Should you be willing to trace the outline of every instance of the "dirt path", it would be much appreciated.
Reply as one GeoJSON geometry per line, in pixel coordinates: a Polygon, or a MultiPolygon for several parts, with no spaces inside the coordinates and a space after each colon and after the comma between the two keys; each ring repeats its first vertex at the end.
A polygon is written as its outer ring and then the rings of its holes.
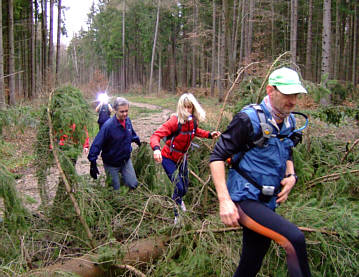
{"type": "MultiPolygon", "coordinates": [[[[160,107],[154,105],[141,103],[131,103],[132,106],[143,107],[152,110],[162,110],[158,113],[153,113],[149,116],[139,118],[132,120],[134,129],[142,141],[148,142],[151,135],[168,117],[173,111],[166,109],[164,110],[160,107]]],[[[40,198],[38,191],[37,179],[35,175],[35,167],[29,167],[22,172],[23,176],[17,180],[16,186],[19,193],[23,198],[23,202],[29,210],[36,211],[40,204],[40,198]]],[[[52,199],[55,195],[59,177],[59,170],[55,167],[51,167],[50,173],[47,177],[47,182],[50,199],[52,199]]],[[[76,169],[79,175],[89,174],[89,162],[87,159],[87,153],[83,152],[81,157],[77,160],[76,169]]],[[[104,170],[102,164],[102,160],[98,159],[99,170],[101,174],[104,174],[104,170]]],[[[36,138],[36,134],[34,134],[35,138],[36,138]]],[[[137,147],[135,144],[133,147],[137,147]]]]}

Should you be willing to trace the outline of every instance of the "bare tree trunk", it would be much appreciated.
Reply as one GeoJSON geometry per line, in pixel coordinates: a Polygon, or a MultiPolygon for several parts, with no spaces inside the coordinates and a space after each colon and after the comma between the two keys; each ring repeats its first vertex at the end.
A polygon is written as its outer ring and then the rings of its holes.
{"type": "Polygon", "coordinates": [[[291,27],[290,36],[290,44],[291,58],[291,62],[294,64],[296,64],[297,49],[297,32],[298,4],[298,0],[291,0],[291,20],[290,29],[291,27]]]}
{"type": "Polygon", "coordinates": [[[58,0],[58,12],[57,31],[57,38],[56,61],[56,67],[55,74],[56,86],[58,83],[58,75],[60,58],[61,44],[60,46],[61,34],[61,16],[62,6],[61,1],[63,0],[58,0]]]}
{"type": "Polygon", "coordinates": [[[160,6],[161,0],[158,0],[157,7],[156,21],[154,38],[152,50],[151,65],[150,72],[150,76],[148,93],[151,93],[152,89],[152,83],[154,62],[155,56],[157,39],[158,31],[159,20],[160,10],[160,6]]]}
{"type": "Polygon", "coordinates": [[[47,75],[47,64],[48,66],[47,59],[47,0],[41,0],[42,10],[42,29],[41,27],[42,33],[42,60],[41,58],[42,64],[42,84],[44,85],[46,81],[47,75]]]}
{"type": "Polygon", "coordinates": [[[328,78],[330,78],[329,73],[330,75],[330,57],[331,29],[331,0],[324,0],[323,5],[323,24],[322,45],[322,60],[321,77],[322,81],[324,76],[324,75],[328,75],[328,78]]]}
{"type": "Polygon", "coordinates": [[[126,62],[125,56],[126,58],[125,52],[126,54],[125,43],[125,26],[126,4],[126,0],[123,0],[122,22],[122,48],[123,56],[121,62],[122,63],[121,70],[122,71],[121,76],[121,83],[120,85],[121,91],[123,94],[127,86],[126,85],[126,77],[125,75],[127,71],[125,70],[126,64],[125,60],[126,62]]]}
{"type": "Polygon", "coordinates": [[[0,1],[0,45],[0,110],[4,110],[6,108],[5,95],[4,75],[4,57],[3,52],[4,54],[3,47],[3,37],[2,14],[2,1],[0,1]]]}
{"type": "Polygon", "coordinates": [[[357,2],[354,2],[354,6],[353,25],[353,44],[352,71],[352,82],[355,88],[356,84],[356,74],[357,56],[357,31],[358,27],[357,6],[357,2]]]}
{"type": "Polygon", "coordinates": [[[193,0],[194,2],[193,22],[193,31],[195,38],[194,36],[192,47],[192,87],[196,87],[197,79],[197,69],[196,65],[197,53],[198,42],[197,44],[198,37],[197,39],[198,33],[198,9],[197,1],[195,0],[193,0]]]}
{"type": "Polygon", "coordinates": [[[246,55],[247,63],[249,62],[252,50],[252,46],[253,28],[253,17],[255,5],[255,0],[250,0],[249,10],[248,27],[248,32],[246,35],[247,41],[246,39],[247,44],[246,51],[246,55]]]}
{"type": "Polygon", "coordinates": [[[33,13],[34,12],[33,5],[33,1],[29,0],[29,4],[30,8],[29,13],[29,28],[30,32],[29,51],[29,56],[28,54],[29,62],[29,86],[30,84],[29,91],[29,98],[32,99],[35,93],[35,66],[36,68],[35,61],[35,25],[33,13]]]}
{"type": "Polygon", "coordinates": [[[8,31],[9,45],[9,62],[8,60],[9,68],[9,99],[10,97],[9,102],[10,105],[14,105],[16,104],[15,95],[15,64],[14,57],[15,59],[14,46],[14,26],[13,5],[13,0],[9,0],[8,3],[8,9],[9,27],[8,31]]]}
{"type": "Polygon", "coordinates": [[[241,33],[240,52],[240,62],[243,63],[245,58],[246,48],[246,33],[247,27],[246,29],[247,23],[247,17],[248,19],[247,12],[247,0],[242,0],[242,4],[241,23],[241,33]]]}
{"type": "Polygon", "coordinates": [[[215,64],[216,56],[216,0],[213,0],[212,5],[213,5],[212,18],[212,27],[213,25],[212,32],[212,57],[211,62],[212,60],[211,67],[211,90],[210,94],[213,98],[214,94],[215,84],[215,77],[216,67],[215,69],[216,63],[215,64]]]}
{"type": "Polygon", "coordinates": [[[234,64],[233,72],[236,72],[237,53],[238,43],[238,36],[240,21],[241,12],[241,8],[240,1],[238,1],[238,8],[237,6],[238,11],[237,11],[238,13],[235,20],[235,26],[236,26],[234,30],[233,43],[233,47],[232,60],[234,64]]]}
{"type": "Polygon", "coordinates": [[[340,51],[341,47],[340,42],[340,10],[339,8],[341,0],[336,0],[336,14],[335,35],[335,45],[334,60],[333,79],[338,79],[340,64],[341,61],[340,56],[340,51]]]}
{"type": "Polygon", "coordinates": [[[159,95],[161,91],[162,81],[162,64],[161,51],[157,51],[159,52],[158,54],[159,58],[158,56],[159,62],[158,60],[159,65],[158,76],[158,89],[157,94],[159,95]]]}
{"type": "Polygon", "coordinates": [[[312,71],[312,64],[311,59],[312,61],[312,54],[311,56],[312,50],[312,25],[313,5],[313,0],[309,0],[308,7],[308,21],[307,34],[306,53],[306,67],[305,65],[306,71],[305,73],[306,79],[313,80],[312,71]]]}
{"type": "Polygon", "coordinates": [[[274,59],[275,53],[275,23],[274,25],[275,19],[275,13],[274,4],[274,0],[271,0],[271,53],[272,59],[274,59]]]}
{"type": "Polygon", "coordinates": [[[224,23],[224,14],[223,8],[221,14],[221,19],[218,25],[219,25],[218,40],[218,75],[219,79],[217,83],[219,92],[218,99],[220,103],[221,101],[222,103],[224,94],[223,90],[224,84],[223,86],[224,72],[224,63],[223,65],[224,59],[224,39],[224,29],[223,31],[224,23]]]}

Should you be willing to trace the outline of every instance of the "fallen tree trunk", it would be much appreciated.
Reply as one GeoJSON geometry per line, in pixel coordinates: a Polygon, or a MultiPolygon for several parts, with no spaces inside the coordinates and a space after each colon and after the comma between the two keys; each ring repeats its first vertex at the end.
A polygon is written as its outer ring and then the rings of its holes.
{"type": "MultiPolygon", "coordinates": [[[[95,254],[93,255],[88,254],[77,258],[72,258],[66,261],[49,266],[48,267],[32,271],[23,276],[39,277],[58,276],[60,272],[76,274],[79,276],[86,277],[110,276],[111,271],[104,271],[98,261],[99,256],[95,254]]],[[[136,265],[140,263],[145,263],[155,259],[162,255],[167,247],[168,237],[162,236],[164,237],[156,237],[138,240],[128,244],[122,248],[124,254],[122,259],[110,262],[118,268],[118,265],[136,265]]],[[[129,270],[132,267],[128,267],[129,270]]]]}

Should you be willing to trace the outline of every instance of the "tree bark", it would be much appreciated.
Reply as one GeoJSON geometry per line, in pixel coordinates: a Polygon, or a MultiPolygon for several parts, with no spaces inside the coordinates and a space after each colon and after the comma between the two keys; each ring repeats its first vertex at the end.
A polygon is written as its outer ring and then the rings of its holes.
{"type": "Polygon", "coordinates": [[[215,83],[215,77],[216,67],[215,69],[216,64],[215,59],[216,61],[216,0],[213,0],[212,3],[213,7],[212,16],[212,45],[211,72],[211,88],[210,94],[213,98],[214,95],[215,83]]]}
{"type": "Polygon", "coordinates": [[[42,71],[42,84],[44,85],[46,81],[47,77],[47,64],[48,66],[47,59],[47,0],[41,0],[42,10],[42,18],[41,16],[42,22],[42,28],[41,26],[42,33],[41,31],[42,37],[42,55],[41,59],[42,65],[41,67],[42,71]]]}
{"type": "Polygon", "coordinates": [[[9,23],[8,36],[9,42],[8,40],[9,46],[9,57],[8,61],[9,69],[9,104],[13,106],[16,104],[15,95],[15,64],[14,57],[15,59],[14,40],[14,23],[13,4],[13,0],[9,0],[8,3],[8,13],[9,23]]]}
{"type": "Polygon", "coordinates": [[[33,5],[33,1],[29,0],[29,8],[30,6],[29,15],[29,29],[30,33],[29,38],[30,38],[29,45],[29,52],[28,56],[29,62],[29,99],[32,99],[35,93],[35,72],[36,74],[35,67],[35,26],[33,13],[34,13],[33,5]]]}
{"type": "Polygon", "coordinates": [[[4,54],[3,47],[3,35],[2,16],[2,1],[0,1],[0,45],[0,110],[5,110],[6,106],[5,97],[5,92],[4,73],[4,57],[3,52],[4,54]]]}
{"type": "Polygon", "coordinates": [[[156,48],[157,39],[159,22],[160,8],[160,6],[161,0],[158,0],[157,5],[156,21],[154,38],[152,50],[151,64],[150,73],[149,86],[148,93],[151,93],[152,89],[152,85],[153,71],[154,63],[156,48]]]}
{"type": "Polygon", "coordinates": [[[312,80],[313,76],[312,75],[312,64],[311,59],[312,61],[312,54],[311,56],[312,50],[312,26],[313,6],[313,0],[309,0],[308,7],[308,19],[307,34],[306,53],[306,64],[305,69],[306,67],[306,74],[305,72],[306,79],[311,80],[312,80]]]}
{"type": "Polygon", "coordinates": [[[56,60],[55,81],[56,85],[58,84],[58,80],[59,68],[60,59],[61,43],[60,45],[61,37],[61,22],[62,0],[58,0],[58,11],[57,30],[57,41],[56,46],[57,44],[56,55],[56,60]]]}
{"type": "Polygon", "coordinates": [[[323,82],[323,78],[326,74],[329,79],[330,77],[330,54],[331,46],[330,48],[331,38],[331,0],[324,0],[323,5],[323,23],[322,44],[322,62],[321,75],[321,79],[323,82]]]}
{"type": "Polygon", "coordinates": [[[297,49],[297,31],[298,11],[298,0],[291,0],[291,20],[290,29],[291,27],[290,36],[290,44],[291,58],[291,62],[294,64],[296,64],[297,49]]]}
{"type": "Polygon", "coordinates": [[[353,46],[352,65],[352,75],[351,79],[354,86],[355,88],[356,86],[356,74],[357,56],[357,32],[358,26],[357,7],[357,2],[354,2],[354,6],[353,25],[353,46]]]}
{"type": "Polygon", "coordinates": [[[127,73],[126,66],[126,62],[125,64],[126,58],[125,37],[125,25],[126,7],[126,0],[123,0],[122,20],[122,52],[123,54],[121,62],[121,80],[120,89],[123,94],[126,88],[126,71],[127,73]]]}

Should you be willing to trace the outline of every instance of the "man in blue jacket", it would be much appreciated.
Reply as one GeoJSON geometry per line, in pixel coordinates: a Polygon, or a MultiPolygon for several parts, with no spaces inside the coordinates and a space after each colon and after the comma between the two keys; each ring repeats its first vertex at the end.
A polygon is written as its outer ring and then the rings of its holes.
{"type": "Polygon", "coordinates": [[[223,223],[229,226],[243,226],[243,246],[239,265],[234,276],[251,277],[256,277],[272,239],[286,250],[288,271],[291,277],[310,276],[304,235],[296,226],[279,215],[275,211],[277,204],[285,202],[290,192],[297,181],[292,156],[292,149],[301,139],[301,134],[295,131],[295,119],[292,113],[297,101],[298,95],[302,93],[307,93],[301,82],[297,73],[293,70],[283,67],[271,73],[266,89],[267,95],[260,105],[249,105],[236,114],[232,121],[218,141],[210,157],[210,166],[219,201],[220,216],[223,223]],[[228,173],[227,182],[225,178],[225,161],[232,156],[231,168],[228,173]]]}
{"type": "Polygon", "coordinates": [[[128,186],[132,189],[136,188],[138,184],[135,172],[132,164],[131,157],[132,148],[131,143],[134,142],[140,147],[140,140],[133,128],[130,118],[128,117],[129,103],[125,98],[118,97],[114,102],[115,115],[106,121],[95,138],[91,146],[89,153],[88,158],[91,163],[90,170],[90,176],[96,180],[99,173],[96,162],[98,156],[101,151],[101,155],[108,180],[111,180],[111,184],[116,191],[120,188],[120,181],[119,174],[120,172],[127,186],[128,186]]]}

